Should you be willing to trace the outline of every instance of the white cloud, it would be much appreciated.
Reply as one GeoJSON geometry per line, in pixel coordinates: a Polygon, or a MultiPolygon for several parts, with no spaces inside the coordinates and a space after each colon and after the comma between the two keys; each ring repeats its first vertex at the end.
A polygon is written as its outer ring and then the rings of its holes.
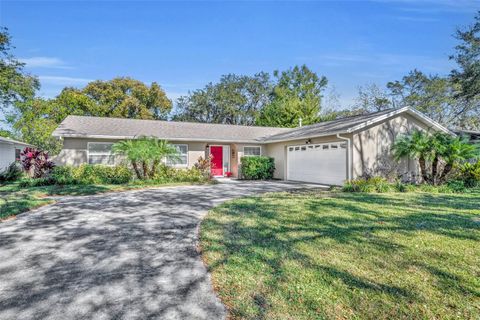
{"type": "Polygon", "coordinates": [[[34,68],[47,68],[68,69],[72,69],[72,67],[67,65],[64,61],[58,58],[54,57],[44,57],[38,56],[40,57],[20,58],[19,57],[19,61],[25,63],[27,67],[34,68]]]}
{"type": "Polygon", "coordinates": [[[51,84],[49,85],[69,86],[84,85],[88,83],[89,82],[94,81],[93,79],[81,78],[62,76],[42,76],[42,75],[38,77],[42,83],[51,84]]]}

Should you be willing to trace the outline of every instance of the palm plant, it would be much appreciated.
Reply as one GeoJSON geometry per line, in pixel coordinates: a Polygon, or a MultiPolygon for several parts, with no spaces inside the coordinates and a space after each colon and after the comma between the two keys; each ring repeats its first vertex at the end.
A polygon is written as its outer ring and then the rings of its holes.
{"type": "Polygon", "coordinates": [[[403,136],[396,140],[392,148],[394,157],[398,160],[404,157],[408,157],[418,159],[423,182],[435,184],[444,182],[447,176],[452,170],[456,164],[479,157],[479,153],[478,149],[475,145],[469,144],[465,138],[457,137],[444,133],[439,133],[429,134],[426,132],[418,130],[407,136],[403,136]],[[427,163],[430,163],[431,172],[427,172],[427,163]]]}
{"type": "Polygon", "coordinates": [[[138,179],[142,179],[143,177],[139,167],[139,162],[142,157],[142,155],[135,140],[126,140],[115,143],[112,147],[112,151],[116,154],[122,155],[128,160],[129,160],[133,168],[138,179]]]}
{"type": "Polygon", "coordinates": [[[430,139],[429,135],[425,132],[419,130],[415,130],[412,134],[408,135],[402,136],[396,140],[392,148],[394,159],[399,160],[405,157],[411,158],[418,159],[422,179],[426,182],[430,182],[430,177],[427,171],[427,161],[434,157],[433,152],[433,146],[430,139]]]}
{"type": "Polygon", "coordinates": [[[473,159],[478,159],[480,155],[479,151],[478,146],[470,144],[466,138],[462,137],[451,137],[448,139],[446,139],[447,142],[439,152],[441,158],[445,161],[445,165],[441,174],[438,180],[441,182],[445,181],[446,176],[451,172],[455,165],[455,164],[464,162],[473,159]]]}
{"type": "Polygon", "coordinates": [[[158,139],[153,137],[144,137],[142,136],[137,139],[122,141],[114,144],[112,149],[114,153],[125,156],[130,162],[138,179],[144,179],[153,178],[161,161],[167,158],[174,158],[178,157],[178,152],[176,148],[165,140],[158,139]]]}

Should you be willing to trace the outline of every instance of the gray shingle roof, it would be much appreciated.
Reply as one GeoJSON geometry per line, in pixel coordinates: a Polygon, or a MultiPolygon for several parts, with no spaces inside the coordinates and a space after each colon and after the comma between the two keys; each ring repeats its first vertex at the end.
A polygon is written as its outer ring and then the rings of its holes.
{"type": "Polygon", "coordinates": [[[28,146],[30,146],[30,144],[20,141],[4,137],[0,137],[0,142],[3,142],[11,144],[13,143],[14,144],[18,144],[28,146]]]}
{"type": "Polygon", "coordinates": [[[126,139],[142,136],[153,136],[167,140],[188,141],[223,142],[266,143],[280,141],[285,141],[353,132],[364,126],[376,123],[404,112],[409,114],[437,129],[446,132],[450,131],[417,111],[406,107],[398,109],[390,109],[368,114],[353,116],[296,128],[279,128],[201,123],[130,119],[75,116],[68,116],[53,133],[54,136],[65,137],[78,137],[126,139]]]}
{"type": "Polygon", "coordinates": [[[264,139],[269,142],[299,139],[309,137],[330,135],[348,132],[350,129],[386,114],[391,113],[395,109],[390,109],[382,111],[366,114],[347,117],[305,126],[292,129],[286,132],[275,134],[264,139]]]}
{"type": "Polygon", "coordinates": [[[155,136],[160,138],[169,140],[214,141],[249,142],[259,142],[259,139],[274,134],[287,131],[289,129],[279,128],[233,125],[213,124],[185,122],[164,121],[152,120],[142,120],[118,118],[86,117],[84,116],[68,116],[53,133],[54,136],[69,137],[75,137],[116,138],[123,139],[132,138],[140,136],[155,136]]]}

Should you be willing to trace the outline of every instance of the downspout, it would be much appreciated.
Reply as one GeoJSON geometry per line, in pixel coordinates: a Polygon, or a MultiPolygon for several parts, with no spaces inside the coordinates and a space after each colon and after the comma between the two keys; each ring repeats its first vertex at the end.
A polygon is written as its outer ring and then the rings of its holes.
{"type": "Polygon", "coordinates": [[[352,158],[351,143],[351,139],[346,137],[343,137],[339,134],[341,133],[337,133],[336,137],[342,140],[347,141],[347,180],[352,180],[352,158]]]}

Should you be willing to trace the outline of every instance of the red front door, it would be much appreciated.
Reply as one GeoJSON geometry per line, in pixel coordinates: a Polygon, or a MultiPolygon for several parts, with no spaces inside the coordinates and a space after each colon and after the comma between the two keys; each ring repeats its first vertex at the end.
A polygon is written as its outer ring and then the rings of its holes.
{"type": "Polygon", "coordinates": [[[221,146],[211,146],[210,149],[210,153],[212,157],[211,164],[211,172],[212,176],[223,176],[223,147],[221,146]]]}

